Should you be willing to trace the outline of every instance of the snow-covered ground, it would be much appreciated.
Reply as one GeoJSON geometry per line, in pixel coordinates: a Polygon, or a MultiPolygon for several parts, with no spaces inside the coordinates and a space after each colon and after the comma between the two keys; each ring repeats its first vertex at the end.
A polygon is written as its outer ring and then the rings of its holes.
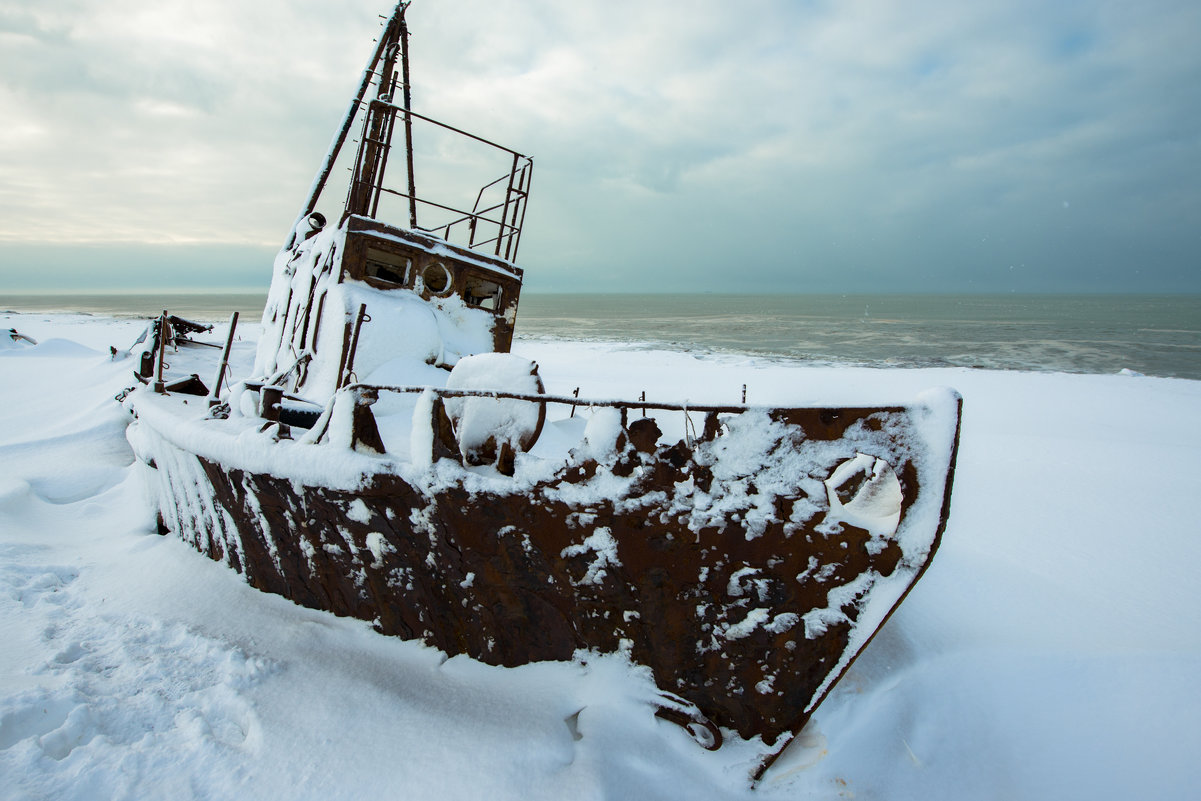
{"type": "MultiPolygon", "coordinates": [[[[517,350],[538,361],[549,391],[701,401],[736,401],[745,383],[753,403],[800,403],[819,398],[907,400],[928,386],[953,385],[964,394],[964,424],[950,525],[931,569],[815,716],[812,726],[753,792],[746,787],[747,752],[734,745],[711,754],[647,711],[647,679],[614,658],[502,670],[377,635],[365,624],[305,609],[248,588],[239,576],[170,537],[158,537],[123,435],[126,417],[112,397],[129,384],[131,362],[111,360],[108,345],[129,346],[142,324],[82,316],[0,315],[41,344],[0,351],[0,798],[110,799],[267,798],[593,799],[864,798],[894,799],[1193,798],[1201,785],[1201,583],[1195,574],[1201,562],[1201,382],[1140,377],[980,371],[822,368],[744,357],[705,357],[576,343],[519,342],[517,350]]],[[[242,342],[237,356],[245,366],[253,346],[242,342]]]]}

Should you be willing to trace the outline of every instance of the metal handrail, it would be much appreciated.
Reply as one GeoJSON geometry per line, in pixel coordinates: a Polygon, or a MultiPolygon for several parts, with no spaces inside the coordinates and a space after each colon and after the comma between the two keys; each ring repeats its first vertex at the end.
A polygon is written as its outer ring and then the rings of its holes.
{"type": "Polygon", "coordinates": [[[528,162],[532,162],[532,159],[510,148],[442,122],[392,102],[377,98],[367,101],[368,105],[377,105],[390,109],[407,116],[411,116],[421,120],[488,145],[497,149],[502,150],[528,162]]]}
{"type": "MultiPolygon", "coordinates": [[[[452,227],[461,223],[473,221],[497,226],[502,233],[488,239],[475,241],[473,228],[472,237],[468,244],[469,249],[479,250],[482,246],[495,242],[519,236],[520,228],[480,214],[474,214],[419,197],[412,198],[406,193],[380,186],[379,191],[402,198],[414,200],[418,203],[463,215],[457,219],[432,228],[420,228],[414,229],[430,233],[438,231],[444,231],[443,238],[449,241],[450,231],[452,227]]],[[[502,204],[498,204],[484,211],[494,210],[500,208],[502,204]]]]}
{"type": "Polygon", "coordinates": [[[532,159],[509,147],[412,110],[408,56],[408,29],[404,19],[405,2],[401,2],[387,24],[359,91],[348,112],[346,121],[322,173],[321,186],[337,150],[345,139],[350,120],[360,111],[364,111],[364,123],[344,208],[344,215],[360,215],[379,220],[380,200],[384,194],[407,200],[409,212],[408,228],[415,231],[440,232],[448,241],[458,225],[468,223],[467,248],[477,250],[489,245],[494,256],[508,260],[515,259],[528,206],[529,188],[532,182],[532,159]],[[507,175],[487,183],[478,191],[472,211],[468,211],[418,196],[414,176],[413,123],[415,119],[512,156],[507,175]],[[407,170],[407,192],[384,185],[398,114],[403,122],[405,159],[407,170]],[[453,220],[431,227],[419,226],[417,211],[419,205],[449,213],[453,220]],[[477,228],[480,223],[496,226],[496,235],[477,242],[477,228]],[[503,198],[482,209],[486,192],[503,191],[503,198]],[[375,85],[375,97],[367,98],[369,85],[375,85]],[[498,210],[502,211],[498,219],[488,216],[498,210]]]}
{"type": "MultiPolygon", "coordinates": [[[[441,229],[471,219],[475,219],[505,228],[511,229],[510,234],[516,231],[516,227],[491,218],[485,217],[480,214],[475,214],[419,197],[414,197],[402,192],[381,186],[380,191],[388,194],[407,199],[411,198],[420,203],[463,215],[458,219],[451,222],[437,226],[432,229],[421,229],[431,231],[441,229]]],[[[500,208],[499,204],[491,209],[500,208]]]]}
{"type": "Polygon", "coordinates": [[[775,410],[775,407],[744,405],[676,404],[640,400],[589,399],[566,395],[537,394],[492,390],[453,389],[430,386],[381,385],[361,383],[347,385],[348,390],[366,390],[410,394],[432,391],[440,397],[469,398],[507,399],[582,407],[603,407],[685,412],[731,414],[762,410],[775,410]]]}
{"type": "MultiPolygon", "coordinates": [[[[377,218],[379,198],[384,194],[408,200],[412,211],[410,225],[412,229],[433,233],[438,231],[448,242],[457,225],[467,222],[469,229],[466,246],[477,251],[489,245],[496,256],[509,260],[516,257],[527,206],[532,175],[532,159],[510,148],[408,109],[387,99],[375,98],[361,104],[385,112],[385,129],[380,136],[366,136],[360,144],[360,155],[363,147],[370,144],[376,147],[377,159],[385,163],[390,146],[390,130],[397,114],[404,114],[511,155],[513,164],[506,173],[482,186],[470,211],[414,195],[415,190],[407,192],[385,186],[383,182],[383,165],[368,172],[376,175],[376,184],[369,190],[373,198],[370,207],[364,210],[368,217],[377,218]],[[431,227],[417,226],[415,210],[418,204],[445,211],[460,216],[447,222],[431,227]],[[480,206],[488,190],[504,191],[504,198],[481,209],[480,206]],[[496,235],[476,240],[479,223],[496,226],[496,235]],[[497,219],[487,215],[502,209],[502,218],[497,219]]],[[[356,178],[352,183],[351,194],[360,183],[356,178]]]]}

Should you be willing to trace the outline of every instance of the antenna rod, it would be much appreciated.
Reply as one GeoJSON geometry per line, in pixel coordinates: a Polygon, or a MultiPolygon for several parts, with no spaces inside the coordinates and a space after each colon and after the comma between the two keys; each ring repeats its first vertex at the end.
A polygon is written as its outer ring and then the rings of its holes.
{"type": "MultiPolygon", "coordinates": [[[[404,123],[405,130],[410,223],[410,229],[417,229],[417,203],[415,185],[412,125],[412,116],[406,112],[404,123]]],[[[399,22],[400,26],[403,96],[403,108],[407,112],[411,111],[412,106],[409,62],[408,31],[404,11],[409,3],[405,3],[401,10],[399,22]]]]}

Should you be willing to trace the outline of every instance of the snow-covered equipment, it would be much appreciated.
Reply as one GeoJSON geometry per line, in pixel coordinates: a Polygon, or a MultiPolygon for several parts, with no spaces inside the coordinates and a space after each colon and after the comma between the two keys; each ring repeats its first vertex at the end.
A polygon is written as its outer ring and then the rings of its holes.
{"type": "Polygon", "coordinates": [[[33,338],[19,332],[14,328],[9,328],[6,333],[7,339],[4,344],[10,347],[14,347],[20,345],[36,345],[37,341],[33,338]]]}
{"type": "MultiPolygon", "coordinates": [[[[505,667],[591,652],[621,653],[650,671],[663,694],[651,712],[682,726],[705,748],[717,749],[731,735],[759,743],[757,779],[786,746],[927,568],[946,524],[959,427],[960,397],[951,390],[932,391],[907,404],[783,408],[548,395],[536,365],[510,354],[523,273],[515,264],[533,174],[528,156],[418,114],[411,107],[405,2],[388,19],[355,97],[275,265],[252,377],[221,388],[232,332],[208,401],[175,392],[161,373],[166,337],[156,335],[157,378],[125,399],[137,419],[128,432],[157,500],[161,525],[244,575],[249,584],[308,606],[371,621],[376,630],[505,667]],[[501,158],[500,177],[483,183],[464,204],[417,193],[414,143],[418,124],[432,137],[452,136],[501,158]],[[360,115],[361,132],[340,214],[319,211],[344,143],[360,115]],[[384,181],[388,166],[403,165],[399,187],[384,181]],[[397,127],[404,147],[392,152],[397,127]]],[[[179,325],[164,315],[159,330],[179,325]]]]}

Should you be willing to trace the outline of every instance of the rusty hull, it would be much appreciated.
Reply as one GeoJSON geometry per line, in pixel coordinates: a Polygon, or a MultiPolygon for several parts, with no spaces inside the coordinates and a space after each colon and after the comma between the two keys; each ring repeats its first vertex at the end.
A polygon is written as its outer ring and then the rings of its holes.
{"type": "MultiPolygon", "coordinates": [[[[715,494],[726,489],[683,443],[659,448],[637,426],[614,464],[575,459],[550,480],[519,492],[474,492],[453,485],[431,494],[391,473],[376,474],[357,492],[305,485],[196,457],[160,440],[171,452],[159,465],[189,461],[188,469],[158,470],[161,514],[165,525],[215,560],[226,561],[254,587],[292,599],[301,605],[369,621],[382,633],[422,641],[451,655],[464,654],[489,664],[515,666],[542,660],[570,660],[579,649],[625,654],[651,669],[658,687],[694,705],[685,718],[761,739],[771,749],[756,778],[801,728],[874,631],[860,634],[848,659],[854,625],[871,588],[839,607],[840,619],[810,631],[804,614],[828,607],[831,590],[867,575],[871,586],[901,570],[906,582],[884,619],[921,575],[938,545],[949,504],[951,473],[945,474],[945,486],[919,487],[921,449],[906,436],[894,436],[906,409],[776,409],[772,418],[788,424],[795,448],[839,442],[849,427],[873,430],[903,489],[901,530],[912,505],[928,490],[941,507],[936,529],[921,533],[919,553],[904,553],[894,538],[873,546],[868,532],[842,522],[826,526],[827,500],[798,486],[773,498],[774,514],[753,530],[737,512],[718,523],[696,527],[681,486],[715,494]],[[609,470],[633,479],[627,491],[583,506],[569,502],[567,489],[609,470]],[[606,556],[587,542],[603,528],[617,550],[606,556]],[[826,509],[806,518],[798,509],[826,509]],[[756,614],[766,625],[745,626],[756,614]]],[[[855,451],[833,447],[816,472],[819,481],[855,451]]]]}

